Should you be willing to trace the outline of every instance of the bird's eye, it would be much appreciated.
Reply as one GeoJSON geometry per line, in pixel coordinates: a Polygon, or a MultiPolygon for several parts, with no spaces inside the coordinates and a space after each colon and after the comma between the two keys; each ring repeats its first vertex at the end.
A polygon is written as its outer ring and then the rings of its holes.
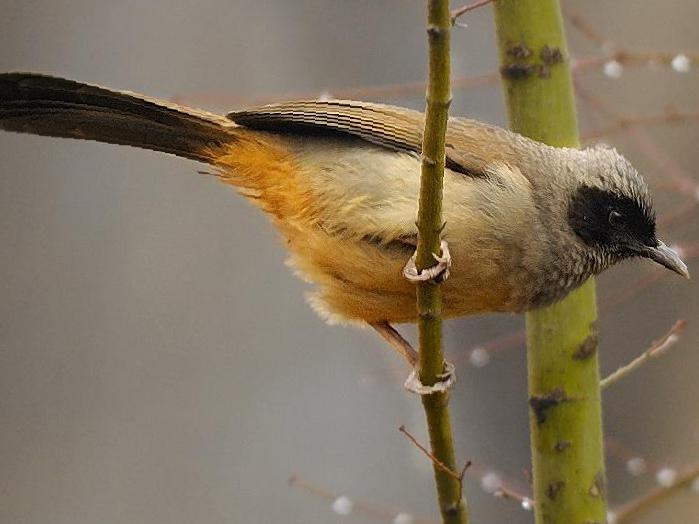
{"type": "Polygon", "coordinates": [[[612,227],[619,228],[624,225],[624,218],[622,214],[616,210],[611,210],[609,213],[609,222],[612,227]]]}

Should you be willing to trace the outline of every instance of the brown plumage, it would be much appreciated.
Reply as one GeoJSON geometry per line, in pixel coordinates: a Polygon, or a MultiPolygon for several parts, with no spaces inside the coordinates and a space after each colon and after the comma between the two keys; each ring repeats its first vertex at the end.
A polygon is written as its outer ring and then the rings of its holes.
{"type": "MultiPolygon", "coordinates": [[[[231,184],[268,214],[287,241],[293,267],[316,286],[309,302],[328,320],[404,322],[415,320],[415,287],[402,276],[402,268],[414,250],[417,232],[415,227],[423,114],[408,109],[351,101],[308,101],[277,104],[220,116],[137,95],[41,75],[12,73],[0,75],[0,128],[12,131],[95,140],[151,149],[209,163],[217,168],[222,181],[231,184]]],[[[656,239],[651,202],[643,180],[628,162],[611,148],[578,150],[549,147],[505,130],[469,119],[451,118],[448,126],[444,191],[444,237],[449,243],[453,261],[451,276],[443,285],[446,317],[493,311],[522,311],[554,302],[589,277],[625,257],[648,257],[685,276],[686,268],[675,254],[656,239]]]]}

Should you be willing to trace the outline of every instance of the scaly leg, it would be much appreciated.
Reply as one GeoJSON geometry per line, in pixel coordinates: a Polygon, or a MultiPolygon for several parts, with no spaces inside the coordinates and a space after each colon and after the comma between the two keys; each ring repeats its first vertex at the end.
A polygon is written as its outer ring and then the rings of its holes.
{"type": "Polygon", "coordinates": [[[409,365],[414,368],[417,364],[419,359],[418,354],[408,341],[387,321],[382,321],[378,322],[372,322],[368,323],[383,339],[387,341],[389,345],[408,361],[409,365]]]}

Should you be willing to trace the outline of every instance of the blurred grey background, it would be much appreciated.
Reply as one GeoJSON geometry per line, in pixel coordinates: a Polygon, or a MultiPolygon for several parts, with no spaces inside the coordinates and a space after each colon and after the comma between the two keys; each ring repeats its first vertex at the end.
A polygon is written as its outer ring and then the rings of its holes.
{"type": "MultiPolygon", "coordinates": [[[[348,518],[332,513],[329,500],[286,484],[292,474],[335,494],[421,516],[436,515],[431,467],[397,429],[402,424],[426,442],[420,401],[402,390],[406,366],[370,332],[324,325],[304,303],[306,285],[292,277],[284,266],[285,254],[267,218],[213,178],[196,175],[201,165],[155,153],[92,143],[2,134],[0,145],[0,522],[29,524],[314,522],[382,521],[358,512],[348,518]]],[[[402,0],[142,1],[26,0],[0,2],[0,70],[39,71],[178,100],[221,111],[256,100],[319,95],[350,88],[417,81],[425,78],[424,2],[402,0]]],[[[619,449],[609,455],[610,501],[621,504],[653,487],[656,468],[685,466],[699,460],[697,316],[697,283],[667,276],[629,301],[602,311],[601,348],[604,374],[629,360],[683,316],[691,323],[676,349],[605,392],[605,427],[619,449]],[[624,460],[637,454],[649,460],[649,472],[637,479],[626,474],[624,460]]],[[[466,481],[474,522],[532,522],[531,513],[485,493],[480,486],[482,474],[492,468],[522,490],[529,461],[524,348],[520,345],[493,354],[484,368],[468,364],[471,349],[523,325],[520,317],[494,316],[447,322],[447,351],[460,367],[452,405],[459,458],[477,462],[466,481]]],[[[699,3],[687,0],[657,2],[571,0],[567,5],[581,10],[596,28],[625,46],[655,50],[699,49],[699,3]]],[[[640,67],[614,80],[593,69],[580,78],[587,89],[629,113],[657,113],[670,104],[682,110],[697,111],[697,72],[679,76],[667,68],[640,67]]],[[[497,66],[490,7],[471,13],[453,35],[453,70],[455,77],[491,71],[497,66]]],[[[499,86],[455,90],[453,112],[504,125],[503,104],[499,86]]],[[[698,161],[696,124],[650,129],[651,136],[682,166],[691,172],[698,161]]],[[[600,278],[599,293],[602,305],[654,269],[641,262],[622,265],[600,278]]],[[[662,210],[673,210],[690,199],[663,188],[662,174],[621,136],[615,142],[649,175],[662,210]]],[[[664,522],[696,520],[699,496],[679,495],[654,514],[664,522]]],[[[663,234],[671,242],[697,242],[695,213],[663,234]]],[[[422,108],[420,90],[407,94],[387,93],[371,99],[422,108]]],[[[600,50],[569,28],[573,54],[599,57],[600,50]]]]}

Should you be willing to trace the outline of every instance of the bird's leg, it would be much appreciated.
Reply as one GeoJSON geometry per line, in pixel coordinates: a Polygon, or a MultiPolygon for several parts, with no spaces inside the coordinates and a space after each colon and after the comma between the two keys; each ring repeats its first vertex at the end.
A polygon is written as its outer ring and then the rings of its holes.
{"type": "Polygon", "coordinates": [[[441,255],[433,254],[433,256],[437,262],[437,264],[418,272],[415,263],[415,255],[412,256],[403,269],[403,274],[405,278],[412,282],[417,282],[433,280],[437,282],[441,282],[447,279],[449,275],[449,270],[451,266],[451,258],[447,242],[442,239],[440,245],[441,255]]]}
{"type": "Polygon", "coordinates": [[[369,322],[368,324],[395,350],[403,357],[404,357],[413,368],[417,365],[419,359],[416,351],[408,341],[387,321],[382,321],[378,322],[369,322]]]}
{"type": "Polygon", "coordinates": [[[413,369],[403,385],[409,391],[421,395],[427,395],[439,392],[445,392],[452,386],[456,378],[454,365],[446,361],[444,363],[444,372],[439,375],[440,381],[431,386],[426,386],[422,384],[419,378],[419,357],[417,352],[407,340],[387,321],[382,321],[368,323],[390,346],[406,359],[413,369]]]}
{"type": "MultiPolygon", "coordinates": [[[[451,258],[447,242],[442,239],[440,243],[441,254],[432,254],[438,264],[418,272],[415,261],[416,255],[412,256],[403,269],[403,274],[406,279],[414,283],[422,282],[431,280],[437,283],[440,283],[448,278],[451,265],[451,258]]],[[[403,386],[408,390],[419,395],[428,395],[439,392],[445,392],[452,386],[455,381],[455,366],[449,362],[444,361],[444,372],[438,376],[441,380],[432,385],[427,386],[421,382],[417,362],[418,355],[414,351],[416,360],[413,364],[413,369],[403,386]]]]}

